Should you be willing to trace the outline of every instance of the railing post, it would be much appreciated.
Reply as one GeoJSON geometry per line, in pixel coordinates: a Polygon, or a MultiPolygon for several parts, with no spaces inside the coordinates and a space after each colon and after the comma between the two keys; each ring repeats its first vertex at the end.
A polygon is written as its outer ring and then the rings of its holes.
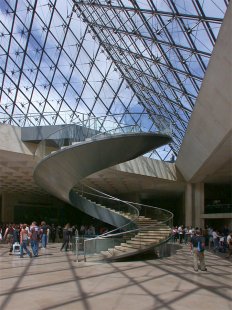
{"type": "Polygon", "coordinates": [[[75,251],[76,257],[76,261],[78,261],[78,236],[75,236],[75,251]]]}
{"type": "Polygon", "coordinates": [[[79,249],[79,237],[78,232],[76,229],[75,236],[75,246],[76,260],[78,263],[79,249]]]}
{"type": "Polygon", "coordinates": [[[84,240],[84,262],[86,262],[86,240],[84,240]]]}

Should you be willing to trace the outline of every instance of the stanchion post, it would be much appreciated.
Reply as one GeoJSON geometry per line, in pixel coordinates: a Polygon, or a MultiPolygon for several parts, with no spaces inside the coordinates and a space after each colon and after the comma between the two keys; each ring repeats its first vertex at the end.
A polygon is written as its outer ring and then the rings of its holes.
{"type": "Polygon", "coordinates": [[[75,248],[76,256],[76,260],[78,263],[79,249],[79,239],[78,232],[76,229],[75,238],[75,248]]]}

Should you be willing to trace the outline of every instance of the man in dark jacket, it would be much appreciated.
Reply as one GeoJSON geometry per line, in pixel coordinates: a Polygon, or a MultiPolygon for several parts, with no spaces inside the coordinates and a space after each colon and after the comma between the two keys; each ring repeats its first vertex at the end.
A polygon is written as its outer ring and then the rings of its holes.
{"type": "Polygon", "coordinates": [[[205,239],[202,235],[199,229],[196,229],[196,231],[194,235],[192,237],[190,241],[191,250],[193,254],[193,260],[194,270],[197,271],[198,271],[198,259],[200,263],[200,270],[205,271],[207,271],[207,269],[205,265],[204,251],[205,247],[205,239]]]}

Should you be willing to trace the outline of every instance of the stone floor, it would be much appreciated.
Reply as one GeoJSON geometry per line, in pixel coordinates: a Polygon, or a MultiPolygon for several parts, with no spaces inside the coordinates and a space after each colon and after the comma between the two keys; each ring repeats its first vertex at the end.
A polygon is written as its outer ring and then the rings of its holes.
{"type": "Polygon", "coordinates": [[[192,259],[187,246],[177,247],[175,252],[172,256],[161,259],[146,258],[146,260],[108,263],[90,262],[76,262],[72,252],[59,252],[59,244],[49,244],[46,250],[40,250],[39,258],[32,258],[26,257],[21,259],[16,255],[8,256],[8,245],[0,244],[0,310],[14,310],[18,308],[25,310],[75,309],[80,310],[142,310],[165,309],[172,310],[179,309],[189,310],[193,309],[222,310],[232,310],[232,259],[225,259],[223,255],[219,256],[206,251],[207,272],[194,272],[192,266],[192,259]]]}

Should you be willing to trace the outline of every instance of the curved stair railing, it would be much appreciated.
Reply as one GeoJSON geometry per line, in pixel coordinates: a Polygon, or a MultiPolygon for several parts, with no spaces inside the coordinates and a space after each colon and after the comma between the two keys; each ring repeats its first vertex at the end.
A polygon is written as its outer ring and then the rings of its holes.
{"type": "Polygon", "coordinates": [[[166,242],[172,237],[171,230],[173,223],[173,215],[170,211],[163,209],[147,205],[126,201],[113,197],[91,187],[87,186],[85,192],[83,189],[83,184],[82,188],[76,191],[77,194],[94,206],[95,210],[102,208],[106,210],[106,217],[103,221],[116,227],[115,228],[94,238],[86,238],[84,242],[84,260],[96,259],[115,260],[121,259],[129,256],[133,256],[153,250],[154,248],[162,243],[166,242]],[[115,217],[111,217],[113,213],[115,217]]]}
{"type": "Polygon", "coordinates": [[[85,259],[91,254],[100,253],[103,259],[118,259],[122,257],[133,255],[137,253],[145,252],[161,242],[168,240],[172,225],[172,217],[168,211],[121,200],[102,193],[101,194],[104,199],[121,205],[122,210],[107,207],[108,203],[105,206],[90,200],[83,196],[83,192],[76,190],[78,185],[88,176],[93,173],[112,166],[135,158],[156,148],[171,142],[170,134],[157,132],[147,132],[137,125],[128,125],[123,123],[117,124],[113,122],[104,127],[98,117],[87,121],[65,126],[50,135],[40,143],[36,151],[35,156],[38,162],[34,171],[34,178],[37,184],[53,195],[94,217],[115,226],[114,230],[98,237],[93,240],[86,240],[85,245],[85,259]],[[140,212],[145,212],[145,215],[141,215],[140,212]],[[148,212],[148,209],[153,210],[148,212]]]}

